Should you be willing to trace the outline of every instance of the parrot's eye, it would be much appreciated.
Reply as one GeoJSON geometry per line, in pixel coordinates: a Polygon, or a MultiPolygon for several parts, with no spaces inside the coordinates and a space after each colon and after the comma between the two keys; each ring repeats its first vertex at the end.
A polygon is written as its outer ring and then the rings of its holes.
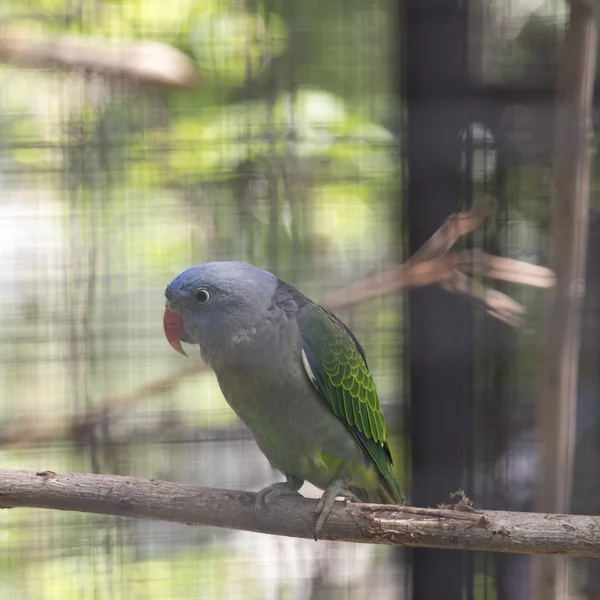
{"type": "Polygon", "coordinates": [[[209,302],[211,298],[211,294],[206,288],[200,288],[195,291],[194,296],[194,300],[199,304],[205,304],[209,302]]]}

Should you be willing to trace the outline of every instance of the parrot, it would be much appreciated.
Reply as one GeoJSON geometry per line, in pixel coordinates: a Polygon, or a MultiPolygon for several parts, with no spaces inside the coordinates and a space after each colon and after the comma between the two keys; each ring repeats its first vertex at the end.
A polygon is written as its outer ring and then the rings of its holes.
{"type": "Polygon", "coordinates": [[[363,349],[350,329],[332,313],[271,273],[244,262],[216,261],[196,265],[184,271],[167,285],[163,329],[168,342],[178,352],[187,356],[181,342],[198,345],[201,357],[214,372],[224,397],[233,410],[250,430],[259,448],[274,469],[282,473],[286,479],[263,488],[255,496],[255,511],[268,510],[273,500],[282,495],[297,495],[306,480],[323,491],[315,510],[314,539],[318,537],[338,497],[347,501],[403,504],[403,498],[394,473],[384,417],[372,375],[363,349]]]}

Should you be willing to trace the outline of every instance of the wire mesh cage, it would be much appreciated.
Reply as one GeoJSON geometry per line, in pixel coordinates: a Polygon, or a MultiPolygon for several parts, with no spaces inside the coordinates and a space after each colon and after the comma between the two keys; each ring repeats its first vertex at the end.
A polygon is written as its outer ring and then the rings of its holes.
{"type": "MultiPolygon", "coordinates": [[[[2,123],[1,288],[3,455],[5,467],[139,475],[215,487],[258,490],[277,478],[248,432],[225,403],[214,377],[193,352],[187,363],[166,345],[161,323],[166,284],[188,266],[211,260],[242,260],[267,268],[315,298],[394,262],[399,254],[394,193],[399,179],[394,118],[392,63],[387,60],[392,40],[391,3],[385,1],[308,3],[215,1],[213,2],[24,2],[3,7],[0,119],[2,123]]],[[[7,511],[4,518],[0,594],[4,598],[257,598],[362,597],[367,589],[393,595],[398,583],[381,549],[267,537],[254,534],[78,514],[7,511]]],[[[368,353],[383,401],[393,408],[399,404],[398,335],[401,319],[396,300],[387,298],[340,310],[368,353]]]]}
{"type": "MultiPolygon", "coordinates": [[[[188,266],[214,260],[241,260],[268,269],[318,302],[330,303],[364,346],[386,417],[397,478],[412,503],[435,506],[461,487],[480,509],[532,510],[539,467],[535,432],[544,320],[544,292],[508,281],[484,288],[485,265],[492,255],[534,265],[548,265],[555,83],[568,13],[567,3],[555,1],[340,0],[292,2],[273,0],[29,0],[3,5],[0,26],[0,405],[3,468],[132,475],[203,486],[256,491],[280,478],[225,400],[214,375],[194,348],[187,360],[170,350],[162,329],[165,285],[188,266]],[[473,278],[455,272],[439,285],[402,294],[384,278],[424,245],[450,214],[489,205],[493,207],[458,245],[473,278]]],[[[393,552],[382,546],[307,540],[102,515],[29,509],[1,511],[0,598],[46,599],[333,598],[532,598],[532,569],[529,557],[426,550],[393,552]]],[[[573,512],[596,513],[595,461],[597,432],[597,266],[590,259],[581,351],[573,512]]],[[[592,565],[575,563],[572,589],[596,598],[600,584],[592,565]]],[[[597,219],[590,220],[590,258],[596,254],[597,219]]],[[[320,490],[306,483],[301,494],[318,498],[320,490]]]]}

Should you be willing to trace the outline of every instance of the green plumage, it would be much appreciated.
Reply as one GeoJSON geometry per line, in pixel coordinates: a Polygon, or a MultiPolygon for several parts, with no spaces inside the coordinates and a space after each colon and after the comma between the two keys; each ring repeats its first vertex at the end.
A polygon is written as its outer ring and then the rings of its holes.
{"type": "Polygon", "coordinates": [[[311,380],[322,398],[349,430],[365,451],[366,457],[376,468],[383,487],[393,502],[402,503],[403,499],[393,472],[392,460],[388,444],[386,427],[377,391],[362,348],[350,330],[332,314],[320,306],[310,302],[300,309],[297,318],[300,329],[305,357],[304,365],[311,380]]]}

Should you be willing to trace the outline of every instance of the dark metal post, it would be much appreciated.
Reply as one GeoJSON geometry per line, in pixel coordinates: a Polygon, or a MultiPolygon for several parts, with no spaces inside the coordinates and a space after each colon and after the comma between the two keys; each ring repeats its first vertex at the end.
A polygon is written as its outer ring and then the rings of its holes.
{"type": "MultiPolygon", "coordinates": [[[[407,0],[403,33],[405,37],[405,94],[408,102],[407,125],[408,202],[407,209],[410,254],[415,252],[442,223],[447,216],[463,207],[467,195],[459,168],[462,148],[460,132],[468,113],[467,79],[465,50],[467,41],[465,2],[458,0],[407,0]]],[[[461,487],[468,489],[466,477],[470,471],[472,352],[471,307],[463,300],[436,288],[413,291],[409,297],[409,376],[411,407],[412,503],[421,506],[433,506],[450,500],[449,494],[461,487]]],[[[414,550],[412,569],[414,598],[418,600],[459,599],[471,597],[470,564],[472,557],[462,551],[414,550]]]]}

